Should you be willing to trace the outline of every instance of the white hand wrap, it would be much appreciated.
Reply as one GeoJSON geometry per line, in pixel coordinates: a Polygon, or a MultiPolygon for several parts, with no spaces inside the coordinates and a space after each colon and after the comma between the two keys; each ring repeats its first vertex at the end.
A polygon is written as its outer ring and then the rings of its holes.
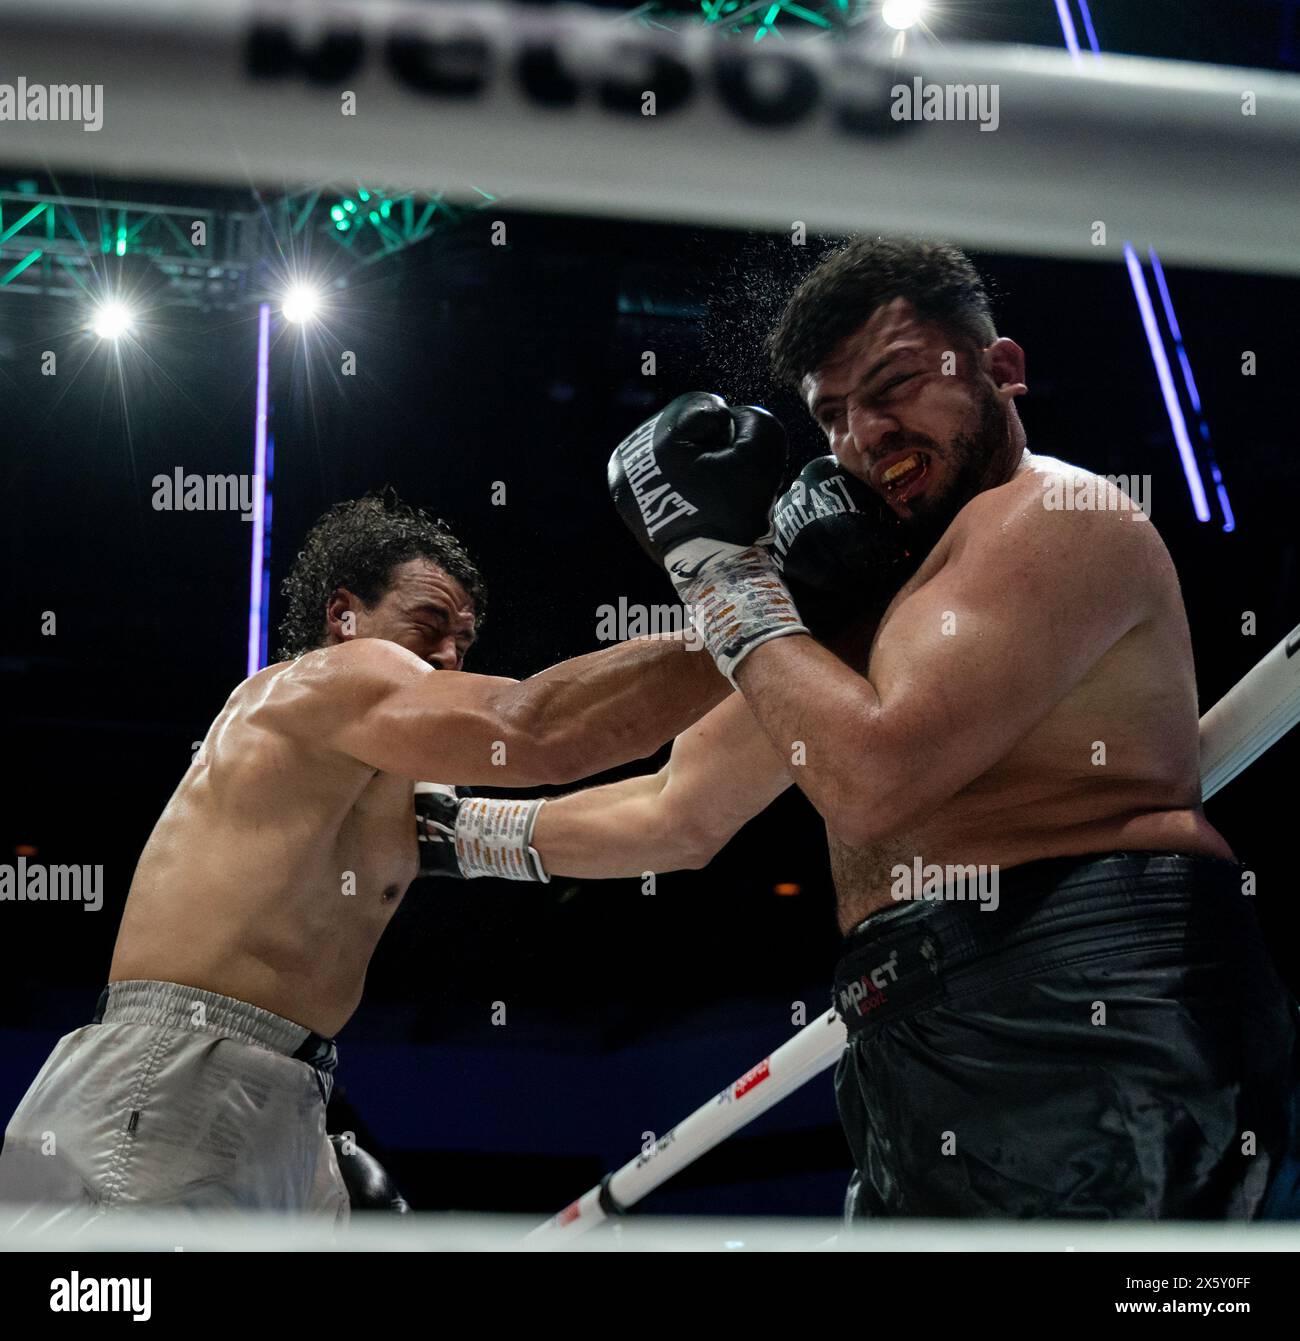
{"type": "Polygon", "coordinates": [[[757,545],[744,548],[724,542],[696,539],[677,547],[664,559],[666,567],[700,635],[722,673],[735,686],[734,672],[748,653],[771,638],[808,632],[766,546],[757,545]]]}
{"type": "Polygon", "coordinates": [[[517,800],[511,799],[465,798],[461,802],[456,820],[455,835],[456,856],[465,878],[489,876],[515,880],[549,883],[550,877],[545,870],[539,854],[530,844],[538,812],[544,803],[542,799],[517,800]]]}

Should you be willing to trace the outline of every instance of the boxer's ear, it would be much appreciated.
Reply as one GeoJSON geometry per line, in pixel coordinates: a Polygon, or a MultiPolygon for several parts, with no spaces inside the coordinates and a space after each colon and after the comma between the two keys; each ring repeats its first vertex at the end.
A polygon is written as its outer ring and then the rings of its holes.
{"type": "Polygon", "coordinates": [[[327,640],[331,645],[347,641],[358,636],[357,613],[362,607],[361,600],[345,588],[339,588],[331,595],[326,608],[326,626],[327,640]]]}
{"type": "Polygon", "coordinates": [[[1025,395],[1028,389],[1025,380],[1025,357],[1023,349],[1014,341],[1005,337],[1000,337],[982,351],[982,359],[985,370],[992,379],[998,391],[1009,398],[1025,395]]]}

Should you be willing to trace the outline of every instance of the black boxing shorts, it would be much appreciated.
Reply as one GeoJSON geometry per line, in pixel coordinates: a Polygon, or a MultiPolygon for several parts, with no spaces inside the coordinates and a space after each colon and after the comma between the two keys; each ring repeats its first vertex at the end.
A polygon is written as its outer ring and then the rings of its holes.
{"type": "Polygon", "coordinates": [[[1288,1219],[1297,1215],[1297,1010],[1271,963],[1237,864],[1205,857],[1135,852],[1042,860],[999,872],[997,906],[953,899],[907,902],[872,915],[850,935],[836,973],[835,1004],[850,1033],[834,1079],[838,1108],[856,1166],[845,1207],[849,1219],[896,1216],[1097,1219],[1288,1219]]]}

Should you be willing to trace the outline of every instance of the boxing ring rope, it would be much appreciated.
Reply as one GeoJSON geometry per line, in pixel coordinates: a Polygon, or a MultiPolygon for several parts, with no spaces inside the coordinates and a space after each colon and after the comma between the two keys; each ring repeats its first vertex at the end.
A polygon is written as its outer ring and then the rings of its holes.
{"type": "MultiPolygon", "coordinates": [[[[605,1220],[623,1213],[680,1171],[837,1062],[848,1036],[844,1024],[833,1010],[820,1017],[675,1126],[651,1148],[623,1165],[530,1233],[527,1241],[535,1247],[567,1247],[570,1240],[605,1220]]],[[[1300,722],[1300,625],[1263,658],[1201,718],[1202,799],[1209,799],[1300,722]]]]}
{"type": "Polygon", "coordinates": [[[1296,627],[1201,718],[1201,763],[1203,799],[1207,801],[1300,721],[1300,626],[1296,627]]]}
{"type": "MultiPolygon", "coordinates": [[[[841,1251],[929,1253],[970,1252],[1101,1252],[1108,1253],[1295,1252],[1296,1230],[1284,1224],[1202,1224],[1187,1222],[1034,1222],[1030,1227],[1012,1222],[896,1220],[843,1227],[829,1218],[653,1217],[634,1217],[619,1225],[619,1232],[588,1235],[564,1242],[565,1249],[588,1253],[632,1252],[841,1251]]],[[[78,1228],[56,1227],[25,1235],[0,1233],[0,1253],[79,1254],[147,1252],[330,1253],[529,1252],[543,1247],[525,1236],[531,1222],[520,1216],[420,1213],[398,1216],[375,1213],[358,1214],[340,1226],[319,1217],[209,1211],[201,1215],[172,1212],[122,1210],[78,1228]]],[[[12,1261],[6,1265],[12,1277],[22,1265],[12,1261]]]]}
{"type": "Polygon", "coordinates": [[[7,124],[5,153],[49,168],[243,183],[379,181],[397,189],[480,199],[480,187],[516,207],[775,230],[841,234],[862,229],[940,237],[965,246],[1107,260],[1156,244],[1165,262],[1297,275],[1300,175],[1281,168],[1300,157],[1300,82],[1295,75],[1117,55],[1078,66],[1066,51],[950,42],[910,46],[897,61],[879,41],[810,38],[763,44],[729,40],[697,24],[664,33],[581,7],[362,0],[187,0],[8,0],[0,12],[0,80],[103,88],[103,125],[92,133],[73,120],[7,124]],[[996,96],[996,118],[894,119],[895,91],[968,87],[996,96]],[[645,91],[655,93],[654,115],[646,115],[645,91]]]}

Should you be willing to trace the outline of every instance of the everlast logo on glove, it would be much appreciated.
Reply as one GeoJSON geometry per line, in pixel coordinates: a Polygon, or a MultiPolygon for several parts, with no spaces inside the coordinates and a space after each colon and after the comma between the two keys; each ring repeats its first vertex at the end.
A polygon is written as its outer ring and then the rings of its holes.
{"type": "Polygon", "coordinates": [[[776,532],[775,553],[779,565],[784,561],[788,547],[801,530],[813,518],[860,511],[849,492],[846,477],[841,474],[833,474],[805,486],[800,479],[779,499],[774,518],[776,532]]]}
{"type": "Polygon", "coordinates": [[[695,514],[699,510],[685,499],[666,482],[648,488],[650,481],[663,477],[655,457],[653,437],[660,416],[656,416],[643,424],[621,444],[617,452],[622,461],[624,474],[639,508],[648,536],[653,538],[658,530],[670,523],[695,514]]]}
{"type": "Polygon", "coordinates": [[[880,614],[917,565],[909,553],[898,520],[867,485],[843,471],[832,454],[812,460],[776,503],[774,558],[805,621],[818,637],[833,637],[862,615],[880,614]]]}

